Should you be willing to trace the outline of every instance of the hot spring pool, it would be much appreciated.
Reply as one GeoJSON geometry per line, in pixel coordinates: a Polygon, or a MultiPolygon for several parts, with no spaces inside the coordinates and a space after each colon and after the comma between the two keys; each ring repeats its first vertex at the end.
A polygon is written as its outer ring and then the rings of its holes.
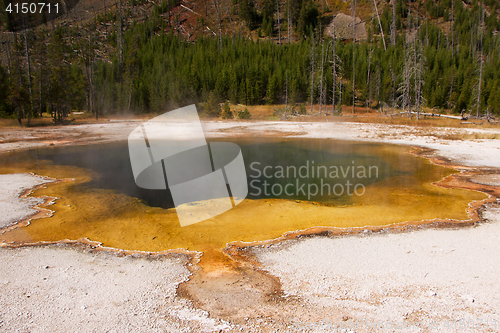
{"type": "Polygon", "coordinates": [[[0,173],[32,172],[49,177],[74,179],[49,185],[35,192],[33,196],[51,196],[59,198],[49,208],[55,212],[52,217],[34,220],[26,227],[16,228],[1,235],[2,241],[21,243],[85,238],[100,242],[105,246],[131,250],[157,251],[180,248],[202,251],[223,247],[230,241],[249,242],[276,238],[289,231],[301,230],[316,226],[339,227],[357,227],[386,225],[408,221],[439,219],[468,219],[467,209],[469,202],[486,198],[485,194],[469,190],[445,188],[432,184],[457,172],[452,169],[434,165],[428,160],[409,153],[411,148],[385,144],[375,144],[324,139],[229,139],[241,147],[247,175],[249,193],[246,199],[234,208],[213,218],[184,227],[180,227],[169,190],[147,190],[137,187],[134,181],[126,142],[44,148],[2,155],[0,173]]]}

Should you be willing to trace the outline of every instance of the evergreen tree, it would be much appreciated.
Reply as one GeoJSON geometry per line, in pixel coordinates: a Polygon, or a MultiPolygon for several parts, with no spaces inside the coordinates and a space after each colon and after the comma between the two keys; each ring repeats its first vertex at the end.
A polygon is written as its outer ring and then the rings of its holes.
{"type": "Polygon", "coordinates": [[[229,103],[230,102],[226,101],[223,106],[223,109],[221,114],[221,118],[224,119],[231,119],[234,117],[233,113],[230,109],[229,103]]]}

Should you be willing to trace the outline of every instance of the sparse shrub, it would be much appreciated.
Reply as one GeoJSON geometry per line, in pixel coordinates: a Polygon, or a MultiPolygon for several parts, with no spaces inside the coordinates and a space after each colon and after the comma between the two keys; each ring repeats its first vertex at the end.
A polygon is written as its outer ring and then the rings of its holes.
{"type": "Polygon", "coordinates": [[[306,109],[305,104],[301,103],[299,106],[299,110],[298,113],[302,115],[305,115],[307,113],[306,109]]]}
{"type": "Polygon", "coordinates": [[[227,100],[224,104],[222,113],[221,114],[221,118],[224,119],[230,119],[234,118],[233,112],[230,109],[230,107],[228,102],[227,100]]]}
{"type": "Polygon", "coordinates": [[[238,111],[238,119],[249,119],[251,118],[251,114],[249,112],[247,108],[246,108],[242,111],[238,111]]]}
{"type": "Polygon", "coordinates": [[[215,93],[212,90],[209,95],[207,100],[204,104],[204,112],[205,112],[207,116],[214,117],[219,117],[221,113],[221,108],[218,102],[218,99],[215,93]]]}
{"type": "Polygon", "coordinates": [[[288,118],[289,114],[288,115],[288,110],[284,108],[277,108],[279,109],[274,109],[274,115],[279,117],[281,121],[282,120],[286,120],[288,118]]]}

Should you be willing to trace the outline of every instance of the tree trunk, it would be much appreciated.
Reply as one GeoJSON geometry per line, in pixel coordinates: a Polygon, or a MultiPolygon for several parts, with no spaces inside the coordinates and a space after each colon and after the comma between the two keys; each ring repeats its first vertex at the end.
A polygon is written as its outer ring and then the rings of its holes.
{"type": "Polygon", "coordinates": [[[352,90],[353,98],[352,113],[355,113],[355,60],[356,40],[356,0],[353,0],[353,51],[353,69],[352,90]]]}
{"type": "Polygon", "coordinates": [[[414,56],[413,62],[414,80],[415,92],[414,90],[415,98],[415,106],[417,113],[417,121],[419,120],[420,114],[419,106],[418,85],[419,83],[417,58],[418,46],[418,31],[417,29],[417,34],[413,43],[414,43],[414,47],[413,58],[414,56]]]}
{"type": "Polygon", "coordinates": [[[380,95],[381,77],[381,71],[382,71],[381,67],[381,63],[379,60],[378,64],[377,73],[377,81],[376,85],[377,89],[377,101],[376,105],[378,106],[380,103],[380,95]]]}
{"type": "MultiPolygon", "coordinates": [[[[9,77],[8,75],[9,83],[9,89],[12,88],[12,84],[11,65],[11,55],[10,44],[10,40],[7,40],[7,48],[8,66],[8,71],[9,77]]],[[[15,107],[14,106],[11,94],[9,98],[9,99],[11,107],[15,107]]],[[[19,116],[19,110],[18,112],[18,118],[19,116]]],[[[17,120],[20,121],[20,118],[17,120]]]]}
{"type": "Polygon", "coordinates": [[[395,98],[396,90],[396,76],[392,68],[392,59],[390,65],[390,70],[392,85],[392,105],[391,114],[393,114],[395,110],[396,102],[396,96],[395,98]]]}
{"type": "Polygon", "coordinates": [[[310,99],[311,97],[311,113],[313,112],[314,92],[314,86],[315,66],[315,44],[314,35],[312,41],[311,61],[311,94],[310,99]]]}
{"type": "Polygon", "coordinates": [[[367,113],[369,112],[370,100],[371,99],[369,95],[370,95],[370,71],[371,67],[372,51],[373,51],[371,47],[370,46],[370,50],[368,63],[367,82],[367,113]]]}
{"type": "Polygon", "coordinates": [[[221,21],[220,10],[218,4],[216,0],[213,0],[216,11],[217,18],[218,22],[218,45],[219,53],[222,49],[222,36],[221,21]]]}
{"type": "Polygon", "coordinates": [[[482,51],[479,56],[480,66],[480,73],[478,85],[477,105],[477,118],[479,118],[480,106],[481,88],[482,84],[482,80],[483,62],[483,58],[482,51]]]}
{"type": "Polygon", "coordinates": [[[384,35],[383,28],[381,24],[381,23],[377,6],[376,1],[377,0],[373,0],[376,11],[376,13],[378,18],[379,26],[381,31],[383,42],[385,52],[386,50],[386,44],[384,35]]]}
{"type": "Polygon", "coordinates": [[[30,98],[30,110],[28,113],[28,119],[27,124],[29,127],[30,123],[30,115],[33,110],[33,97],[32,86],[31,75],[30,60],[30,56],[28,44],[28,34],[29,30],[25,30],[25,44],[27,60],[28,83],[30,98]]]}
{"type": "Polygon", "coordinates": [[[285,103],[285,113],[286,115],[288,108],[287,110],[288,106],[288,73],[286,73],[286,86],[285,103]]]}
{"type": "Polygon", "coordinates": [[[451,37],[451,49],[452,61],[454,58],[454,48],[455,50],[454,43],[454,0],[452,0],[452,7],[451,11],[452,13],[452,17],[450,25],[451,37]]]}
{"type": "Polygon", "coordinates": [[[8,71],[9,77],[8,75],[9,83],[9,87],[11,84],[11,56],[10,45],[10,41],[8,38],[7,43],[7,53],[8,67],[8,71]]]}
{"type": "Polygon", "coordinates": [[[280,16],[279,5],[280,7],[280,2],[281,1],[277,0],[277,14],[278,28],[279,44],[280,46],[281,44],[281,29],[280,16]]]}
{"type": "Polygon", "coordinates": [[[287,35],[288,33],[287,41],[288,45],[290,42],[290,38],[291,22],[290,11],[289,4],[290,0],[287,0],[287,35]]]}
{"type": "Polygon", "coordinates": [[[321,69],[320,84],[320,89],[319,112],[321,116],[322,111],[323,97],[324,99],[323,85],[324,67],[324,57],[325,59],[324,50],[324,39],[322,42],[321,65],[321,69]]]}
{"type": "Polygon", "coordinates": [[[392,3],[392,7],[393,13],[391,29],[391,44],[393,47],[396,43],[396,34],[397,30],[396,23],[396,6],[397,0],[393,0],[392,3]]]}
{"type": "Polygon", "coordinates": [[[98,120],[98,110],[95,104],[95,88],[93,82],[93,67],[94,63],[92,59],[89,66],[89,79],[90,99],[90,103],[91,109],[95,114],[95,120],[98,120]]]}
{"type": "Polygon", "coordinates": [[[338,111],[339,109],[339,115],[342,111],[342,94],[343,90],[342,77],[340,77],[339,80],[339,106],[338,111]]]}
{"type": "Polygon", "coordinates": [[[40,117],[42,117],[43,111],[43,107],[42,90],[42,76],[43,72],[41,64],[40,66],[40,70],[39,87],[39,107],[40,117]]]}
{"type": "Polygon", "coordinates": [[[119,35],[118,33],[119,41],[118,39],[119,47],[119,53],[120,69],[123,70],[123,47],[122,28],[122,0],[119,0],[119,35]]]}
{"type": "Polygon", "coordinates": [[[480,30],[481,28],[480,39],[480,47],[479,45],[480,50],[479,54],[480,68],[480,73],[478,86],[477,107],[477,118],[479,118],[480,106],[480,102],[482,83],[483,62],[483,36],[484,14],[484,8],[482,2],[481,4],[481,8],[482,12],[481,17],[481,23],[480,30]]]}
{"type": "Polygon", "coordinates": [[[335,27],[333,27],[334,33],[333,46],[332,50],[333,64],[333,70],[332,68],[333,74],[332,101],[332,116],[334,112],[335,114],[336,103],[335,105],[336,97],[336,79],[337,73],[336,69],[337,65],[336,58],[337,58],[336,53],[336,44],[335,31],[335,27]]]}

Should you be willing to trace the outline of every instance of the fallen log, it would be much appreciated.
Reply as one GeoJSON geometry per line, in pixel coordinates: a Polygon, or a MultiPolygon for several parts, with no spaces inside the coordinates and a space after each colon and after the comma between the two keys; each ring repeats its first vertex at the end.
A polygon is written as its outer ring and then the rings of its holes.
{"type": "MultiPolygon", "coordinates": [[[[436,113],[432,113],[420,112],[419,115],[424,116],[430,116],[447,118],[454,119],[462,120],[466,120],[468,119],[467,116],[458,116],[448,115],[436,113]]],[[[410,113],[408,111],[403,111],[405,112],[393,113],[395,114],[390,114],[391,118],[393,116],[404,114],[402,115],[410,113]]],[[[417,112],[413,111],[411,113],[413,115],[417,115],[417,112]]]]}
{"type": "MultiPolygon", "coordinates": [[[[464,114],[464,116],[458,116],[446,115],[442,114],[428,113],[420,112],[420,115],[427,116],[443,117],[445,118],[456,119],[463,120],[467,120],[467,118],[464,114]]],[[[417,114],[417,112],[412,112],[412,114],[417,114]]]]}

